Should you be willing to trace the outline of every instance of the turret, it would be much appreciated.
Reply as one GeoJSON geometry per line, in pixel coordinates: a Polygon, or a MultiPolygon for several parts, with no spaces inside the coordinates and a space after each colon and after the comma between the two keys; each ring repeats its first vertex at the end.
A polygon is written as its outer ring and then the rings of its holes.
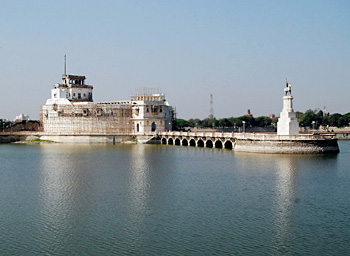
{"type": "Polygon", "coordinates": [[[86,85],[85,82],[86,77],[84,76],[70,75],[63,75],[62,78],[62,84],[55,84],[54,87],[56,89],[61,89],[66,90],[66,97],[69,101],[74,102],[93,102],[92,91],[94,86],[90,85],[86,85]]]}

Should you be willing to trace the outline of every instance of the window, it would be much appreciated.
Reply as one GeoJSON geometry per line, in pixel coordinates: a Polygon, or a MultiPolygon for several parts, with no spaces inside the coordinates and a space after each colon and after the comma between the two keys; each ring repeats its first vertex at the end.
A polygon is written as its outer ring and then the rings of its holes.
{"type": "Polygon", "coordinates": [[[81,93],[78,93],[78,99],[81,99],[81,93]]]}
{"type": "Polygon", "coordinates": [[[54,97],[55,98],[57,98],[57,94],[55,92],[54,97]]]}
{"type": "Polygon", "coordinates": [[[154,122],[152,122],[151,129],[152,133],[154,131],[156,131],[156,123],[154,122]]]}
{"type": "Polygon", "coordinates": [[[147,106],[146,110],[147,114],[149,112],[149,108],[147,106]]]}

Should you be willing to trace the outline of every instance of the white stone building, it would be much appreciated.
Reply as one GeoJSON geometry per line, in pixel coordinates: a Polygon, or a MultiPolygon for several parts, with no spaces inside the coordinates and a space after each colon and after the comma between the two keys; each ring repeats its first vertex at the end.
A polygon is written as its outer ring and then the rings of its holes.
{"type": "Polygon", "coordinates": [[[298,121],[296,117],[296,114],[293,109],[293,98],[291,94],[291,84],[287,83],[285,90],[284,88],[283,107],[282,111],[280,114],[277,125],[277,135],[298,135],[299,133],[299,125],[298,121]]]}
{"type": "Polygon", "coordinates": [[[57,83],[54,86],[55,89],[52,90],[52,98],[56,98],[56,97],[60,98],[65,98],[72,102],[93,102],[92,95],[93,86],[89,85],[86,85],[85,82],[86,77],[84,76],[68,75],[63,75],[62,78],[62,84],[57,83]]]}
{"type": "Polygon", "coordinates": [[[145,94],[134,96],[132,98],[132,120],[134,124],[134,128],[135,134],[147,134],[158,131],[167,131],[172,130],[172,118],[173,112],[172,108],[166,100],[164,94],[158,93],[151,93],[149,94],[145,93],[145,94]]]}
{"type": "Polygon", "coordinates": [[[56,134],[66,134],[71,135],[78,134],[135,135],[146,135],[158,132],[172,130],[173,109],[165,99],[165,95],[160,93],[144,93],[139,95],[133,96],[131,100],[123,101],[105,102],[93,103],[92,92],[93,86],[85,84],[85,76],[62,75],[62,84],[55,84],[51,92],[51,96],[41,108],[41,121],[44,132],[56,134]]]}
{"type": "Polygon", "coordinates": [[[30,117],[29,116],[22,113],[21,114],[15,117],[14,122],[18,122],[30,120],[30,117]]]}

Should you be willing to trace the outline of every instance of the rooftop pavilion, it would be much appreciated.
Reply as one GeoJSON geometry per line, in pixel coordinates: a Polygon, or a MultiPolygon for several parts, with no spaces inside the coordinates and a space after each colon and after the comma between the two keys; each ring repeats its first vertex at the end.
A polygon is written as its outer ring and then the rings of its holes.
{"type": "Polygon", "coordinates": [[[165,94],[159,92],[159,89],[155,88],[142,88],[132,96],[131,95],[131,100],[134,101],[161,101],[165,102],[165,94]]]}
{"type": "Polygon", "coordinates": [[[63,87],[67,87],[74,88],[72,87],[79,88],[89,88],[93,89],[93,86],[91,85],[86,85],[85,82],[86,77],[85,76],[71,75],[63,75],[62,78],[62,84],[55,84],[55,88],[63,87]]]}

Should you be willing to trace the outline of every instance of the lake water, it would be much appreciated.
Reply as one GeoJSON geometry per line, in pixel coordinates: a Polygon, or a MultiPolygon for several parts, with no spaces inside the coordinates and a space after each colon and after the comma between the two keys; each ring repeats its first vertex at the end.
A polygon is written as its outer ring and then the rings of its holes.
{"type": "Polygon", "coordinates": [[[229,150],[157,145],[70,145],[56,144],[34,145],[0,145],[0,255],[350,255],[350,142],[339,141],[341,153],[334,155],[278,155],[235,153],[229,150]]]}

